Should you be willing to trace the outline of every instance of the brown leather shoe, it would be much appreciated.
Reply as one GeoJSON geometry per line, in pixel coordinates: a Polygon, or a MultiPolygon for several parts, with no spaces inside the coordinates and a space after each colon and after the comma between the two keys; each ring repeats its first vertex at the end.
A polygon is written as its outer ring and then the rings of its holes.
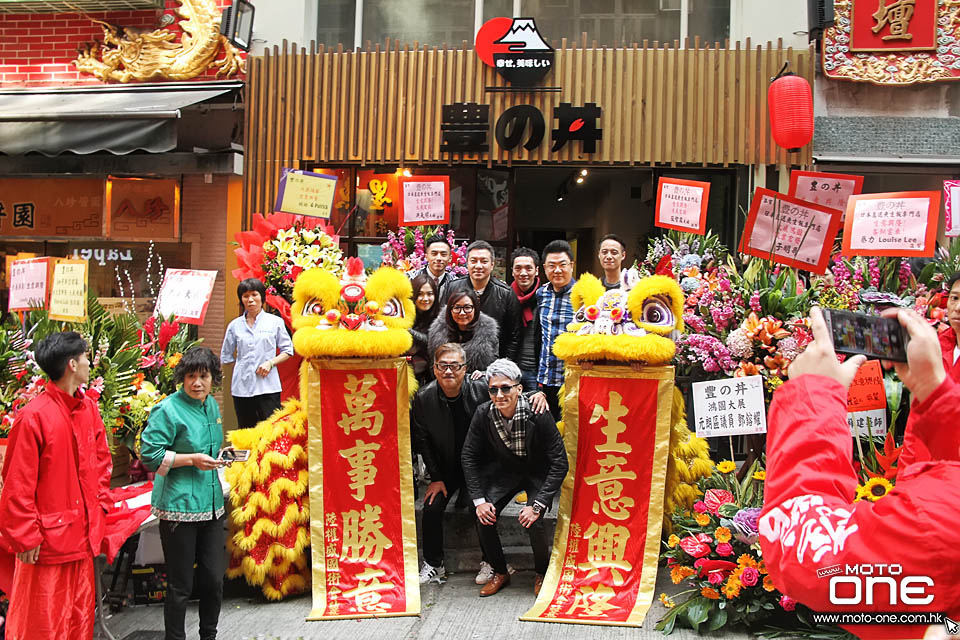
{"type": "Polygon", "coordinates": [[[495,594],[510,583],[510,575],[507,573],[500,574],[495,572],[491,580],[484,585],[480,592],[480,597],[487,597],[495,594]]]}
{"type": "Polygon", "coordinates": [[[544,575],[536,574],[535,578],[534,587],[534,594],[538,597],[542,587],[544,579],[544,575]]]}

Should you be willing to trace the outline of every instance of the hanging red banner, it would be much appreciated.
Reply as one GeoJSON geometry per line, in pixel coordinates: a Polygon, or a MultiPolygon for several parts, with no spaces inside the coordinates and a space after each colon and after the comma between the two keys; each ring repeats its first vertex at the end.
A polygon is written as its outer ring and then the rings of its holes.
{"type": "Polygon", "coordinates": [[[310,361],[308,386],[312,577],[313,607],[307,620],[419,615],[420,603],[408,410],[407,364],[403,359],[375,360],[346,360],[310,361]]]}
{"type": "Polygon", "coordinates": [[[521,620],[602,625],[641,626],[654,597],[663,513],[664,487],[668,454],[674,367],[647,367],[638,372],[623,366],[597,366],[585,372],[575,365],[567,365],[565,380],[564,438],[571,467],[563,485],[551,562],[536,603],[521,620]]]}

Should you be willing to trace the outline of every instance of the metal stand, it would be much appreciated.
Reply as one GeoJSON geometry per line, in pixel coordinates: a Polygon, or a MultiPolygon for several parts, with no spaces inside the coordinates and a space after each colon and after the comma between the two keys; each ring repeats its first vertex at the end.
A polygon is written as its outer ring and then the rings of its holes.
{"type": "Polygon", "coordinates": [[[96,599],[95,614],[95,635],[99,629],[99,634],[107,640],[116,640],[107,627],[105,622],[104,603],[102,579],[102,573],[106,565],[106,557],[102,554],[94,557],[95,585],[95,595],[96,599]]]}

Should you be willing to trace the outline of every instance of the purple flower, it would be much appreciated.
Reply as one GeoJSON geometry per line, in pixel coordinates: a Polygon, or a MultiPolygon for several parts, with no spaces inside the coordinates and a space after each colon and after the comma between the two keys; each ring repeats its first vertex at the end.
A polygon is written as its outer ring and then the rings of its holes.
{"type": "Polygon", "coordinates": [[[901,291],[909,288],[912,275],[912,271],[909,263],[906,258],[902,259],[899,268],[898,275],[901,291]]]}
{"type": "Polygon", "coordinates": [[[869,285],[874,287],[878,287],[880,283],[880,278],[881,276],[877,258],[875,257],[871,257],[868,262],[869,285]]]}
{"type": "Polygon", "coordinates": [[[693,314],[685,314],[683,317],[684,322],[694,331],[699,333],[706,330],[706,322],[701,318],[693,314]]]}
{"type": "Polygon", "coordinates": [[[736,539],[744,544],[751,545],[759,541],[758,522],[762,508],[745,508],[737,512],[733,519],[733,525],[736,539]]]}

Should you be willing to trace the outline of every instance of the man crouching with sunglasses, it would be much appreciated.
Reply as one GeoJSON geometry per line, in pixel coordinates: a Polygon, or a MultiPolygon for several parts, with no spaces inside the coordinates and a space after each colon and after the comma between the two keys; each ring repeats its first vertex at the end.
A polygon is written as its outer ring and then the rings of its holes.
{"type": "Polygon", "coordinates": [[[497,527],[498,516],[517,492],[526,491],[530,499],[519,515],[519,523],[527,529],[533,551],[536,575],[533,593],[538,594],[549,563],[550,548],[542,518],[562,484],[568,469],[568,462],[563,440],[550,413],[534,414],[528,401],[521,394],[521,371],[517,365],[506,359],[499,359],[489,365],[485,375],[491,401],[480,406],[474,415],[463,446],[461,460],[468,492],[475,505],[480,528],[480,542],[486,559],[493,566],[494,576],[480,591],[481,598],[495,594],[511,581],[497,527]]]}
{"type": "MultiPolygon", "coordinates": [[[[466,379],[466,358],[463,346],[454,342],[439,345],[433,354],[435,380],[421,388],[414,397],[411,408],[411,430],[416,449],[422,457],[431,481],[424,496],[422,516],[423,563],[420,574],[420,584],[432,582],[442,583],[446,576],[443,548],[443,516],[449,502],[459,490],[462,503],[467,506],[464,472],[461,466],[461,452],[473,417],[479,407],[488,400],[486,381],[466,379]]],[[[548,408],[546,396],[541,392],[528,395],[527,400],[534,413],[543,414],[548,408]]],[[[486,584],[493,576],[493,570],[484,558],[477,578],[478,584],[486,584]]]]}

